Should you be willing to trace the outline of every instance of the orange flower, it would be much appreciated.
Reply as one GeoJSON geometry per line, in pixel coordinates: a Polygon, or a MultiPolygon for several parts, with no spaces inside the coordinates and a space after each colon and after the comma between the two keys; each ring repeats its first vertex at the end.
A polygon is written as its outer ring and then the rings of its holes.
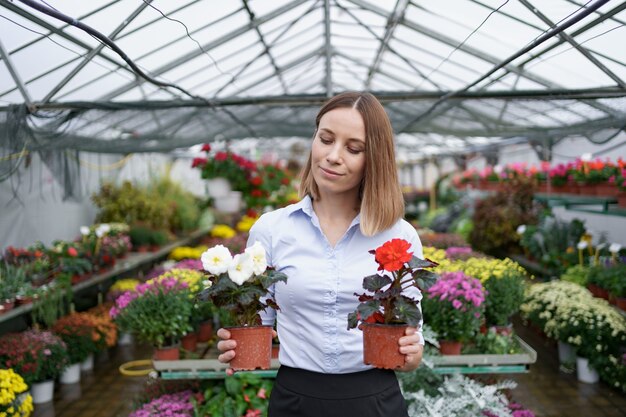
{"type": "Polygon", "coordinates": [[[410,248],[410,243],[402,239],[392,239],[375,250],[375,259],[379,266],[378,270],[385,270],[391,272],[401,269],[404,264],[412,259],[413,252],[407,252],[410,248]]]}

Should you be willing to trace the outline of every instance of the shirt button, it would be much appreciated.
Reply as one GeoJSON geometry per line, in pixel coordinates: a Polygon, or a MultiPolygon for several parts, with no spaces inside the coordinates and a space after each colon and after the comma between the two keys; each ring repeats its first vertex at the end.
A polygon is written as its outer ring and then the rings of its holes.
{"type": "Polygon", "coordinates": [[[331,296],[335,296],[335,291],[329,291],[328,295],[329,294],[331,296]]]}

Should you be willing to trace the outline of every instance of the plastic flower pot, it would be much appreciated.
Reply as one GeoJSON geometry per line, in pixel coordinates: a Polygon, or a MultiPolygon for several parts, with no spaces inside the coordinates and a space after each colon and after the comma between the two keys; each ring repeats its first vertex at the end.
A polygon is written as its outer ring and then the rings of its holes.
{"type": "Polygon", "coordinates": [[[461,353],[462,343],[459,341],[452,341],[440,340],[439,343],[440,347],[439,350],[442,355],[460,355],[461,353]]]}
{"type": "Polygon", "coordinates": [[[616,297],[616,306],[623,311],[626,311],[626,297],[616,297]]]}
{"type": "Polygon", "coordinates": [[[198,334],[198,342],[206,342],[210,340],[213,335],[213,323],[210,321],[207,321],[200,323],[197,334],[198,334]]]}
{"type": "Polygon", "coordinates": [[[226,196],[231,190],[231,186],[229,181],[226,178],[219,177],[210,179],[207,180],[207,191],[208,195],[214,199],[217,199],[226,196]]]}
{"type": "Polygon", "coordinates": [[[46,381],[33,383],[30,389],[34,405],[35,404],[39,404],[46,403],[52,401],[54,392],[54,380],[50,380],[46,381]]]}
{"type": "Polygon", "coordinates": [[[181,338],[181,345],[183,349],[189,352],[195,352],[197,348],[198,342],[198,335],[195,331],[186,335],[181,338]]]}
{"type": "Polygon", "coordinates": [[[85,372],[93,370],[94,364],[94,354],[90,354],[84,361],[80,363],[80,367],[81,371],[85,371],[85,372]]]}
{"type": "Polygon", "coordinates": [[[64,370],[59,379],[61,384],[72,384],[80,382],[80,363],[76,363],[70,365],[64,370]]]}
{"type": "Polygon", "coordinates": [[[566,365],[574,363],[576,360],[576,353],[574,348],[571,344],[559,341],[558,342],[558,352],[559,362],[566,365]]]}
{"type": "Polygon", "coordinates": [[[362,323],[364,356],[364,363],[382,369],[395,369],[404,366],[405,362],[405,355],[400,353],[398,341],[405,333],[407,325],[393,325],[369,323],[362,323]]]}
{"type": "Polygon", "coordinates": [[[581,357],[576,357],[577,371],[577,379],[581,382],[592,384],[599,382],[599,376],[597,372],[594,368],[589,365],[589,359],[581,357]]]}
{"type": "Polygon", "coordinates": [[[214,204],[216,210],[223,213],[236,213],[240,211],[242,198],[242,193],[238,191],[231,191],[226,195],[215,199],[214,204]]]}
{"type": "Polygon", "coordinates": [[[251,326],[247,327],[231,327],[227,328],[231,334],[231,339],[236,341],[235,357],[230,363],[230,367],[236,370],[245,370],[266,369],[270,369],[271,359],[272,331],[272,326],[251,326]]]}
{"type": "Polygon", "coordinates": [[[178,346],[167,346],[169,347],[157,348],[154,349],[153,360],[159,360],[163,361],[170,360],[179,360],[180,356],[180,352],[179,351],[178,346]]]}

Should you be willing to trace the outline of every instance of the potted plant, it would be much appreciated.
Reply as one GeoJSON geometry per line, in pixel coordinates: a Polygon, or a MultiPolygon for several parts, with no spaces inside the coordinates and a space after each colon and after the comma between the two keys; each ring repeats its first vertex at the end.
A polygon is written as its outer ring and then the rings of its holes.
{"type": "Polygon", "coordinates": [[[29,417],[34,410],[32,397],[28,392],[28,387],[21,376],[12,369],[0,369],[0,412],[3,417],[29,417]]]}
{"type": "Polygon", "coordinates": [[[51,401],[54,385],[54,379],[60,375],[69,363],[66,345],[59,337],[48,331],[29,330],[19,333],[9,333],[0,337],[0,362],[19,373],[30,387],[34,403],[41,403],[51,401]]]}
{"type": "Polygon", "coordinates": [[[488,326],[494,326],[497,333],[507,335],[512,333],[511,316],[518,312],[520,306],[524,300],[524,276],[517,271],[507,270],[503,275],[490,277],[484,284],[484,288],[487,294],[485,304],[485,318],[488,326]]]}
{"type": "Polygon", "coordinates": [[[256,242],[242,253],[233,257],[228,249],[221,244],[207,250],[201,257],[204,269],[210,274],[205,282],[206,287],[200,294],[201,300],[210,300],[213,305],[227,313],[234,326],[228,328],[231,334],[231,338],[237,342],[236,355],[229,365],[236,370],[269,369],[271,360],[272,327],[262,325],[261,318],[259,313],[269,307],[278,310],[279,308],[274,299],[268,296],[268,288],[279,282],[286,282],[287,278],[285,274],[278,272],[267,267],[265,250],[260,243],[256,242]]]}
{"type": "Polygon", "coordinates": [[[97,339],[93,337],[95,330],[92,325],[90,320],[82,313],[72,313],[59,319],[54,325],[52,331],[63,339],[67,348],[70,365],[61,376],[60,380],[62,384],[73,384],[80,381],[80,364],[86,360],[90,356],[98,351],[98,347],[96,343],[97,339]]]}
{"type": "Polygon", "coordinates": [[[441,274],[441,278],[427,291],[427,295],[423,301],[424,311],[428,319],[429,324],[441,338],[439,342],[441,354],[460,354],[462,344],[468,341],[479,331],[481,316],[484,308],[485,292],[483,287],[479,280],[471,277],[462,272],[445,272],[441,274]]]}
{"type": "Polygon", "coordinates": [[[167,277],[163,279],[156,278],[138,286],[135,292],[127,292],[116,299],[115,304],[109,313],[121,329],[137,335],[139,339],[151,344],[155,349],[155,360],[176,360],[179,356],[177,344],[181,337],[191,331],[190,318],[192,313],[193,303],[188,285],[173,278],[167,277]]]}
{"type": "Polygon", "coordinates": [[[360,302],[356,310],[348,315],[348,329],[356,328],[360,323],[363,333],[364,363],[380,368],[393,369],[404,365],[406,358],[398,351],[398,339],[404,335],[407,326],[418,327],[422,317],[419,305],[420,301],[407,296],[404,291],[412,286],[424,291],[436,281],[438,275],[424,269],[439,265],[427,259],[420,259],[409,252],[410,243],[402,239],[392,239],[371,252],[374,256],[382,272],[363,278],[363,288],[368,292],[357,295],[360,302]]]}

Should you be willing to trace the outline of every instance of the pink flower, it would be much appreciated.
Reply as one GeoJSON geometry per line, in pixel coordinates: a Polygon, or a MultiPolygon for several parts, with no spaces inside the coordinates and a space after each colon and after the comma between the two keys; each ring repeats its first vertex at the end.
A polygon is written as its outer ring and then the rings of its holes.
{"type": "Polygon", "coordinates": [[[262,399],[266,399],[266,390],[264,388],[260,388],[257,394],[257,397],[262,399]]]}
{"type": "Polygon", "coordinates": [[[458,310],[459,309],[462,307],[462,303],[458,300],[456,299],[452,301],[452,303],[453,307],[458,310]]]}

